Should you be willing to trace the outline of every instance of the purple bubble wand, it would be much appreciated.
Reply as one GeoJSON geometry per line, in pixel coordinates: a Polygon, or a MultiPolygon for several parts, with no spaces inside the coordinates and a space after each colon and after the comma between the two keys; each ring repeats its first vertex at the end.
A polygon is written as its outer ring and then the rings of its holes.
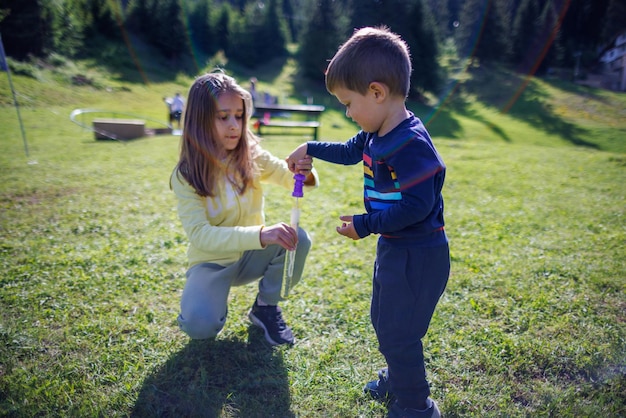
{"type": "MultiPolygon", "coordinates": [[[[294,174],[294,188],[292,194],[294,198],[293,206],[291,212],[291,217],[290,221],[291,227],[298,231],[299,220],[300,216],[299,198],[303,197],[303,185],[306,178],[303,174],[294,174]]],[[[295,262],[296,250],[287,250],[285,257],[285,265],[281,290],[281,298],[287,298],[293,284],[293,274],[295,262]]]]}

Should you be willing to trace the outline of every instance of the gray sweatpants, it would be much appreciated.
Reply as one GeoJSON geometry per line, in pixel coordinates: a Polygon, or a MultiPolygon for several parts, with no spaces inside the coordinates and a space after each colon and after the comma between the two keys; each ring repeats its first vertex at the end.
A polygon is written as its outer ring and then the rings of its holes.
{"type": "MultiPolygon", "coordinates": [[[[214,338],[222,329],[225,323],[228,311],[227,302],[231,286],[238,286],[245,285],[260,279],[258,287],[258,294],[263,301],[271,305],[275,305],[282,300],[280,293],[283,276],[286,250],[277,245],[271,245],[263,249],[246,251],[238,261],[226,267],[212,263],[203,263],[192,266],[186,273],[187,278],[180,304],[181,311],[178,317],[178,322],[181,329],[193,339],[201,339],[214,338]]],[[[292,286],[300,281],[304,267],[305,261],[311,246],[311,240],[308,234],[302,228],[298,228],[298,241],[294,265],[293,280],[292,286]]]]}

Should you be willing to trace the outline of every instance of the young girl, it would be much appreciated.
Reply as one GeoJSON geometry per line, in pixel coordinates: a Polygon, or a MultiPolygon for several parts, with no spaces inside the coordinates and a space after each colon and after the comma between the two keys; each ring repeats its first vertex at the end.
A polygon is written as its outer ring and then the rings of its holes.
{"type": "MultiPolygon", "coordinates": [[[[194,339],[214,338],[224,326],[228,311],[227,300],[231,286],[243,285],[259,280],[257,297],[249,313],[250,320],[262,329],[268,342],[273,345],[293,344],[294,340],[291,329],[285,324],[278,303],[281,299],[280,295],[286,250],[296,250],[293,280],[295,285],[300,279],[311,242],[308,234],[300,228],[296,231],[286,223],[264,226],[263,193],[261,182],[273,183],[293,190],[293,174],[284,162],[260,147],[258,138],[249,130],[248,124],[252,111],[252,96],[231,77],[219,72],[214,72],[198,77],[189,90],[182,134],[180,157],[169,182],[178,199],[178,213],[189,242],[187,280],[183,291],[178,322],[182,330],[194,339]]],[[[311,158],[306,157],[299,162],[293,171],[306,175],[305,186],[317,186],[317,178],[313,171],[311,158]]]]}

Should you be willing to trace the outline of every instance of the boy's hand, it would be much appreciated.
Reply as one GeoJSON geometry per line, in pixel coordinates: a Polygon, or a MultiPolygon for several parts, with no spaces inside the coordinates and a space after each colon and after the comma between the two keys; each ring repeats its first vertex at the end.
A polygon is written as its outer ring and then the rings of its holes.
{"type": "Polygon", "coordinates": [[[340,215],[340,220],[343,221],[342,226],[336,228],[337,232],[341,235],[345,236],[354,240],[359,240],[360,238],[357,233],[352,222],[353,216],[340,215]]]}
{"type": "Polygon", "coordinates": [[[311,176],[311,173],[313,165],[313,158],[305,154],[304,158],[300,159],[293,164],[293,170],[291,167],[290,169],[294,174],[298,173],[303,175],[307,177],[311,176]]]}
{"type": "Polygon", "coordinates": [[[308,175],[311,171],[312,165],[312,158],[307,155],[307,144],[305,143],[297,147],[286,159],[287,164],[290,171],[294,173],[299,173],[304,175],[308,175]]]}

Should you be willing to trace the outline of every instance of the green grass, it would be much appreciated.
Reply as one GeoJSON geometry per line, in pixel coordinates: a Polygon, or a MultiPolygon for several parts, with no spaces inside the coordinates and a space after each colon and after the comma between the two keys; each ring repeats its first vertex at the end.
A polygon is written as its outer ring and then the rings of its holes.
{"type": "MultiPolygon", "coordinates": [[[[0,415],[14,417],[50,416],[383,417],[386,408],[362,396],[361,389],[383,363],[368,316],[375,236],[353,243],[334,232],[340,214],[362,213],[361,167],[338,167],[316,161],[322,182],[320,188],[304,195],[302,223],[314,240],[303,281],[283,307],[299,342],[292,348],[269,348],[245,317],[256,292],[255,285],[232,289],[228,325],[215,342],[191,341],[176,327],[177,306],[184,283],[186,241],[167,182],[177,158],[178,139],[170,135],[127,142],[100,141],[68,120],[72,109],[95,107],[165,119],[164,95],[186,88],[191,78],[179,74],[173,81],[132,84],[110,79],[98,68],[90,67],[97,86],[70,87],[64,74],[41,70],[38,79],[14,76],[30,152],[26,157],[6,78],[0,76],[0,144],[0,263],[0,415]]],[[[446,417],[618,417],[626,415],[626,258],[625,195],[625,96],[549,81],[534,80],[507,112],[501,111],[522,81],[496,71],[491,78],[478,75],[458,85],[440,110],[410,105],[426,121],[449,168],[445,189],[447,226],[453,263],[450,281],[425,340],[427,367],[433,393],[446,417]]],[[[329,107],[322,120],[321,138],[346,139],[355,129],[322,89],[313,95],[329,107]]],[[[288,220],[291,201],[288,190],[267,189],[267,223],[288,220]]],[[[294,81],[289,65],[273,73],[263,85],[300,101],[290,86],[294,81]]],[[[263,144],[279,156],[288,154],[305,137],[269,137],[263,144]]],[[[238,72],[243,84],[251,74],[238,72]]]]}

